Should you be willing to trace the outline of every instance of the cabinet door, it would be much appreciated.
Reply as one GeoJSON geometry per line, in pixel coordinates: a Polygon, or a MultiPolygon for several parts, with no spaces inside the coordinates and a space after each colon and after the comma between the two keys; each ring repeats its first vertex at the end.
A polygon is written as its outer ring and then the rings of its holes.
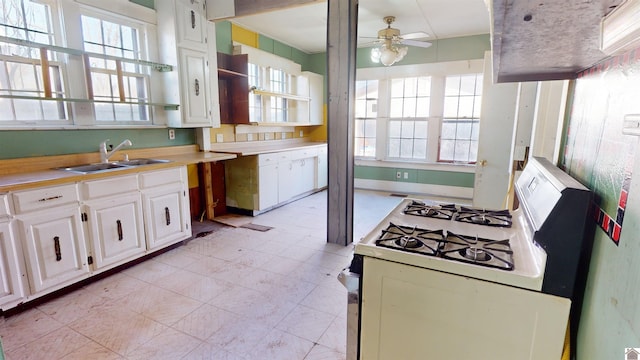
{"type": "Polygon", "coordinates": [[[299,167],[296,163],[298,161],[282,161],[278,163],[278,203],[281,203],[287,201],[296,195],[297,190],[296,187],[296,182],[297,180],[295,175],[299,167]]]}
{"type": "Polygon", "coordinates": [[[23,258],[20,246],[16,244],[16,240],[13,233],[13,229],[8,222],[0,222],[0,308],[5,310],[18,304],[25,298],[25,288],[22,280],[23,258]]]}
{"type": "Polygon", "coordinates": [[[316,188],[318,189],[326,187],[328,184],[328,169],[327,165],[328,161],[328,156],[326,152],[319,152],[316,163],[317,169],[317,179],[316,188]]]}
{"type": "Polygon", "coordinates": [[[182,113],[183,117],[182,125],[186,127],[211,126],[211,119],[209,115],[209,103],[208,90],[209,82],[208,80],[209,74],[207,62],[208,53],[194,51],[186,49],[179,49],[181,61],[180,71],[182,84],[182,113]]]}
{"type": "Polygon", "coordinates": [[[206,21],[204,17],[205,9],[205,1],[199,0],[176,0],[176,11],[178,38],[178,44],[181,46],[189,46],[194,47],[201,50],[206,43],[207,31],[206,21]]]}
{"type": "Polygon", "coordinates": [[[317,176],[316,175],[316,165],[315,158],[305,158],[300,161],[300,177],[299,181],[300,185],[299,189],[299,193],[305,193],[314,190],[317,176]]]}
{"type": "Polygon", "coordinates": [[[153,249],[168,245],[187,238],[191,235],[191,230],[189,222],[188,209],[188,202],[182,188],[169,187],[165,187],[152,191],[145,191],[143,194],[146,237],[148,249],[153,249]]]}
{"type": "Polygon", "coordinates": [[[54,208],[49,211],[30,215],[26,215],[18,219],[27,261],[27,269],[29,273],[29,282],[33,294],[50,288],[59,287],[72,283],[89,274],[85,241],[82,229],[80,212],[78,207],[68,207],[64,208],[54,208]]]}
{"type": "Polygon", "coordinates": [[[144,229],[140,195],[137,193],[122,195],[115,198],[87,203],[88,225],[91,236],[92,253],[96,269],[103,270],[111,265],[115,265],[140,256],[145,252],[144,229]]]}
{"type": "Polygon", "coordinates": [[[258,170],[259,175],[258,182],[258,187],[259,199],[258,210],[263,210],[273,206],[277,205],[278,201],[279,186],[278,183],[278,165],[274,163],[269,165],[259,167],[258,170]]]}

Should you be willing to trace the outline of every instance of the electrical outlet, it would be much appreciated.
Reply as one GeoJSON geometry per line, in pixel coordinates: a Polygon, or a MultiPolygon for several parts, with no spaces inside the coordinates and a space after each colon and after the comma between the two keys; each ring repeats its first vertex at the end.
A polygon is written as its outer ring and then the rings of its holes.
{"type": "Polygon", "coordinates": [[[247,135],[247,141],[253,141],[253,134],[249,133],[247,135]]]}
{"type": "Polygon", "coordinates": [[[401,173],[402,172],[398,171],[396,173],[396,178],[399,179],[401,178],[401,173]]]}
{"type": "Polygon", "coordinates": [[[264,136],[264,140],[270,140],[271,138],[270,133],[265,133],[264,136]]]}
{"type": "Polygon", "coordinates": [[[408,179],[408,172],[404,172],[404,175],[403,173],[404,176],[403,177],[405,178],[403,179],[408,179]]]}
{"type": "Polygon", "coordinates": [[[300,137],[304,137],[304,131],[302,130],[301,129],[299,133],[300,137]]]}
{"type": "Polygon", "coordinates": [[[168,134],[168,136],[170,140],[174,140],[175,138],[175,130],[173,129],[169,129],[168,134]]]}
{"type": "Polygon", "coordinates": [[[286,139],[286,132],[282,132],[281,135],[281,139],[286,139]]]}
{"type": "Polygon", "coordinates": [[[224,142],[224,138],[223,134],[216,134],[216,142],[224,142]]]}

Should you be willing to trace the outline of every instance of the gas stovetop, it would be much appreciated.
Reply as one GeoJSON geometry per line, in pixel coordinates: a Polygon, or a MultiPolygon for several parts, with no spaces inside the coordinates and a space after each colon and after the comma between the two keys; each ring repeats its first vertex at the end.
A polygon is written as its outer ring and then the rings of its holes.
{"type": "Polygon", "coordinates": [[[418,200],[411,200],[403,209],[403,214],[432,218],[448,220],[454,219],[456,221],[480,225],[499,227],[511,227],[512,223],[512,216],[508,210],[491,210],[467,207],[453,204],[447,204],[443,205],[437,204],[427,204],[418,200]]]}
{"type": "Polygon", "coordinates": [[[535,245],[523,213],[519,210],[498,214],[503,217],[500,221],[508,221],[510,226],[487,224],[480,214],[480,224],[455,219],[461,215],[466,216],[468,208],[460,205],[450,204],[443,205],[415,199],[406,198],[383,219],[364,237],[355,246],[355,254],[372,257],[439,271],[516,286],[533,290],[541,290],[546,257],[545,251],[535,245]]]}
{"type": "Polygon", "coordinates": [[[456,234],[452,232],[443,231],[442,229],[434,230],[423,229],[416,226],[411,227],[390,223],[387,228],[383,229],[375,244],[382,247],[429,256],[439,257],[455,261],[459,261],[482,266],[506,270],[514,270],[513,253],[508,239],[494,240],[472,236],[456,234]]]}

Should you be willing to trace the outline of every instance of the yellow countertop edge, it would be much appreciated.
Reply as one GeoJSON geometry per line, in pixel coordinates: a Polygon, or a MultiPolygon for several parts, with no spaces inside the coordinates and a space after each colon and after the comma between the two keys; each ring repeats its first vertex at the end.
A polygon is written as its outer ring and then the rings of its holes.
{"type": "Polygon", "coordinates": [[[306,142],[284,143],[275,143],[266,141],[264,142],[245,142],[223,143],[212,143],[211,151],[236,154],[240,156],[246,156],[255,155],[278,152],[296,150],[313,147],[323,147],[328,144],[324,142],[306,142]]]}
{"type": "Polygon", "coordinates": [[[81,181],[92,180],[135,173],[157,170],[192,164],[221,161],[236,158],[235,154],[211,152],[198,152],[196,153],[187,153],[164,156],[159,156],[160,159],[170,160],[170,162],[144,165],[125,169],[120,169],[113,171],[101,172],[90,174],[82,174],[53,169],[24,172],[4,175],[0,175],[0,193],[27,189],[45,186],[52,186],[81,181]]]}

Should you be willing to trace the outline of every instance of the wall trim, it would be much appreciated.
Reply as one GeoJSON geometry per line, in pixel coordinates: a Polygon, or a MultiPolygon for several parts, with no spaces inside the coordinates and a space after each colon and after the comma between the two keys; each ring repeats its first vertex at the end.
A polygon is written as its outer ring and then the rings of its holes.
{"type": "Polygon", "coordinates": [[[356,178],[354,181],[354,188],[372,190],[399,193],[410,195],[412,194],[454,198],[466,200],[472,200],[473,196],[473,188],[459,187],[439,185],[401,182],[378,180],[360,179],[356,178]]]}

